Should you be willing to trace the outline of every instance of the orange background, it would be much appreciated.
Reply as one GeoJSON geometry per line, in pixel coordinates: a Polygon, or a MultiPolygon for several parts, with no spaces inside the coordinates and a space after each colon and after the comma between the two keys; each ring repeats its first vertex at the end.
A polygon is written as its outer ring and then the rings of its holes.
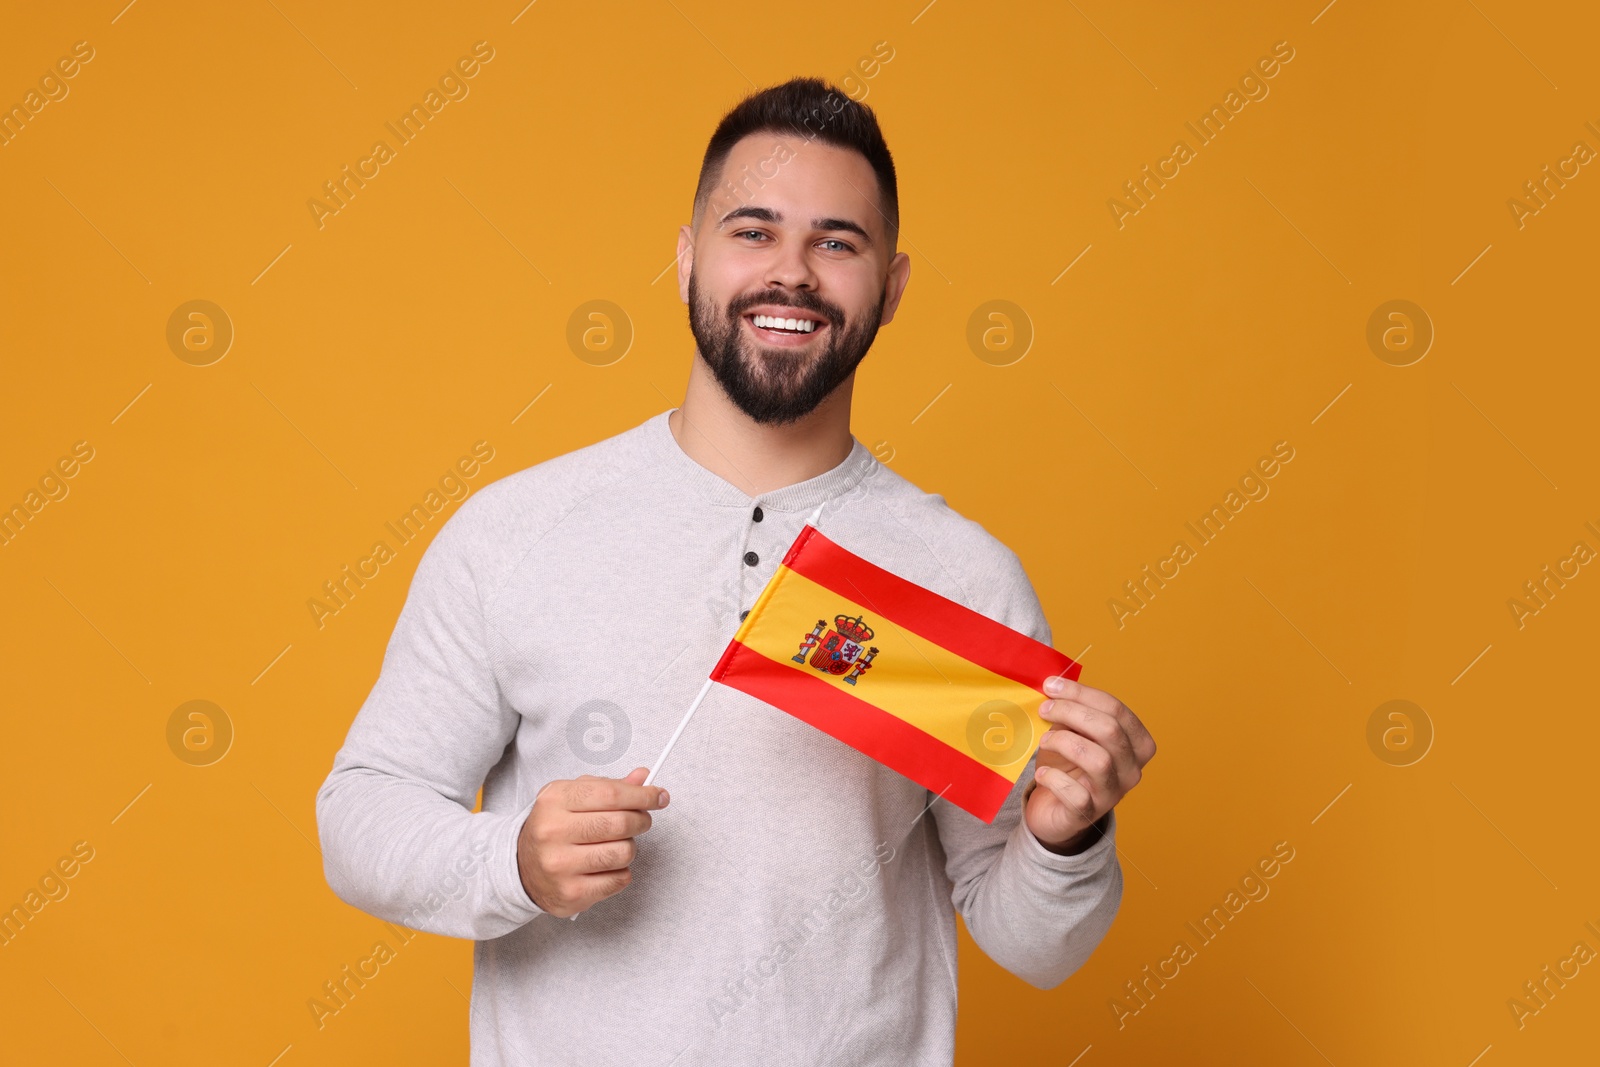
{"type": "Polygon", "coordinates": [[[1063,648],[1148,722],[1161,752],[1119,811],[1126,894],[1113,931],[1088,965],[1055,991],[1035,991],[964,944],[959,1062],[1533,1065],[1593,1056],[1600,981],[1590,964],[1520,1027],[1506,1003],[1600,927],[1600,875],[1593,844],[1594,657],[1600,577],[1587,565],[1521,626],[1506,603],[1600,527],[1594,420],[1594,255],[1600,179],[1588,165],[1521,227],[1506,202],[1600,126],[1592,7],[1506,3],[1109,4],[825,3],[787,10],[686,0],[629,4],[210,5],[115,1],[13,10],[0,41],[0,104],[17,103],[81,39],[95,55],[1,152],[2,505],[19,503],[79,440],[94,454],[0,553],[6,629],[0,906],[19,902],[81,840],[94,855],[0,953],[0,1044],[15,1062],[316,1064],[464,1062],[471,945],[424,934],[319,1031],[305,1002],[387,932],[326,888],[315,841],[314,795],[375,675],[422,546],[414,542],[319,630],[305,604],[481,439],[495,448],[474,486],[633,426],[680,400],[693,346],[668,268],[709,131],[742,92],[802,73],[843,81],[879,112],[899,168],[911,288],[859,375],[854,432],[896,470],[979,521],[1023,557],[1063,648]],[[480,39],[495,50],[469,86],[320,230],[306,205],[480,39]],[[1281,440],[1296,450],[1269,486],[1121,627],[1107,605],[1281,440]],[[1121,229],[1106,204],[1283,40],[1295,57],[1121,229]],[[1282,840],[1295,850],[1269,887],[1120,1027],[1109,1005],[1282,840]],[[1437,335],[1422,360],[1397,367],[1367,344],[1368,317],[1391,299],[1420,306],[1437,335]],[[195,298],[220,306],[236,334],[223,359],[196,367],[167,342],[168,317],[195,298]],[[191,766],[167,724],[189,700],[212,701],[235,734],[221,761],[191,766]],[[569,347],[568,318],[589,300],[613,301],[633,339],[620,360],[569,347]],[[993,299],[1021,309],[985,349],[968,343],[972,314],[993,299]],[[1374,743],[1368,720],[1391,699],[1421,709],[1374,743]]]}

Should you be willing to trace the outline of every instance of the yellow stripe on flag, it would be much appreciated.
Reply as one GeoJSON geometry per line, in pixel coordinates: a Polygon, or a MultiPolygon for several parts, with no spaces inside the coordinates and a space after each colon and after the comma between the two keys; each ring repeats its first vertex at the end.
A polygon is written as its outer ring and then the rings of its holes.
{"type": "Polygon", "coordinates": [[[980,762],[1008,780],[1016,781],[1049,725],[1037,712],[1045,697],[1038,691],[995,673],[890,621],[867,604],[857,603],[781,564],[733,639],[770,660],[820,680],[907,723],[980,762]],[[875,632],[868,644],[880,650],[854,684],[793,659],[820,619],[831,630],[840,614],[862,618],[875,632]]]}

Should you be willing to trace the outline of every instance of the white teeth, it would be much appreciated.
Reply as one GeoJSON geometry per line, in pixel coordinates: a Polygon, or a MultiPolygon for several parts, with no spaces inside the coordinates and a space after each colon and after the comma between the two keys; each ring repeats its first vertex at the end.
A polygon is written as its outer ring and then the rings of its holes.
{"type": "Polygon", "coordinates": [[[754,324],[759,327],[805,333],[813,332],[817,325],[815,321],[807,319],[781,318],[759,314],[752,317],[754,324]]]}

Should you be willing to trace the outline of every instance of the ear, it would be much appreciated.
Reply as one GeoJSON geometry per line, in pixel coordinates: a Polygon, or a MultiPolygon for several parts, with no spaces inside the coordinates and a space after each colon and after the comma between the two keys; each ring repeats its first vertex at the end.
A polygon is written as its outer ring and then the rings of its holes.
{"type": "Polygon", "coordinates": [[[891,261],[885,284],[885,303],[880,325],[885,325],[891,322],[909,280],[910,268],[910,257],[904,252],[898,252],[891,261]]]}
{"type": "Polygon", "coordinates": [[[684,304],[688,303],[689,278],[692,271],[694,250],[693,231],[690,225],[685,225],[680,228],[677,246],[677,270],[680,300],[684,304]]]}

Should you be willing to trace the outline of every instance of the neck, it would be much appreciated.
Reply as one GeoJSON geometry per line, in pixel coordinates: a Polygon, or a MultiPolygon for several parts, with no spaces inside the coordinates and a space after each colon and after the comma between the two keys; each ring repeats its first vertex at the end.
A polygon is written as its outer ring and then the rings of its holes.
{"type": "Polygon", "coordinates": [[[683,404],[669,415],[668,425],[680,448],[693,460],[753,498],[818,476],[841,464],[854,448],[849,423],[854,374],[845,380],[808,416],[781,426],[758,424],[730,401],[698,354],[693,362],[683,404]]]}

